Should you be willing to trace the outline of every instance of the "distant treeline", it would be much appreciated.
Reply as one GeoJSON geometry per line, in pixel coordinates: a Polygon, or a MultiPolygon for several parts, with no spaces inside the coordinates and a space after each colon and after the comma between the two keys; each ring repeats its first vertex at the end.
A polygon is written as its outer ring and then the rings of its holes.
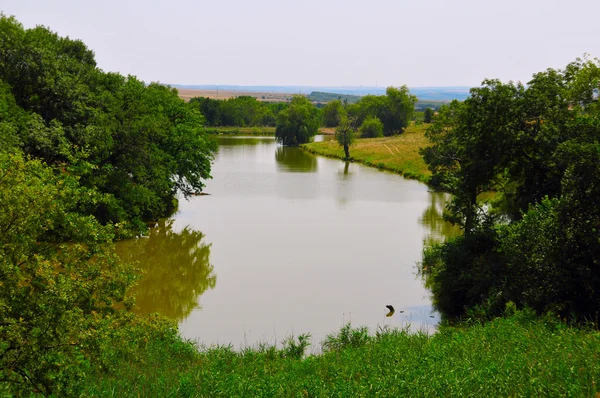
{"type": "Polygon", "coordinates": [[[351,104],[358,102],[361,98],[361,96],[355,95],[340,94],[314,91],[308,95],[308,99],[312,102],[327,103],[334,100],[339,100],[351,104]]]}
{"type": "Polygon", "coordinates": [[[206,126],[226,126],[243,127],[266,126],[275,126],[277,115],[284,109],[288,108],[288,103],[282,102],[276,103],[264,102],[258,101],[255,97],[247,96],[240,96],[240,97],[223,100],[218,100],[202,97],[194,97],[189,102],[190,106],[204,115],[206,126]]]}
{"type": "Polygon", "coordinates": [[[444,105],[448,104],[450,102],[446,101],[442,101],[424,100],[419,99],[415,105],[415,110],[419,112],[425,111],[427,108],[437,111],[444,105]]]}

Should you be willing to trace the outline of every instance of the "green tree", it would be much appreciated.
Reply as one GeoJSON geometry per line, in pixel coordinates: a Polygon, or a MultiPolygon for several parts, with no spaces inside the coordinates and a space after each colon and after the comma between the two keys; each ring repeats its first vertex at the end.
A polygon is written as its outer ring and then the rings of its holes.
{"type": "Polygon", "coordinates": [[[288,107],[280,112],[277,118],[277,123],[275,135],[278,142],[286,146],[295,146],[309,142],[312,137],[317,134],[320,123],[320,114],[318,109],[304,96],[294,96],[291,101],[288,107]]]}
{"type": "Polygon", "coordinates": [[[454,195],[447,214],[450,220],[462,226],[467,234],[475,228],[478,216],[483,214],[477,202],[477,195],[495,188],[498,177],[511,160],[509,155],[512,151],[519,111],[517,99],[524,87],[511,84],[504,84],[495,80],[485,80],[481,87],[471,89],[471,96],[463,102],[454,101],[450,104],[441,108],[439,115],[435,122],[427,131],[426,135],[433,145],[420,150],[433,175],[432,181],[454,195]]]}
{"type": "Polygon", "coordinates": [[[26,160],[18,155],[0,154],[0,285],[0,380],[8,384],[11,391],[18,395],[33,391],[47,395],[53,394],[57,396],[78,395],[72,389],[88,368],[91,360],[98,356],[114,323],[127,319],[126,313],[116,309],[118,304],[130,307],[133,302],[126,300],[126,292],[135,279],[131,266],[118,261],[110,245],[113,234],[112,228],[99,225],[93,217],[79,215],[79,208],[87,202],[103,200],[102,196],[79,186],[75,178],[67,173],[56,173],[38,160],[26,160]]]}
{"type": "Polygon", "coordinates": [[[371,116],[364,120],[359,129],[360,133],[360,138],[374,138],[383,136],[383,125],[377,117],[371,116]]]}
{"type": "Polygon", "coordinates": [[[417,101],[417,96],[411,95],[407,86],[403,86],[401,87],[388,87],[386,91],[386,98],[385,107],[381,119],[384,125],[384,130],[388,136],[396,134],[402,133],[411,121],[413,117],[415,105],[417,101]]]}
{"type": "Polygon", "coordinates": [[[434,110],[431,108],[426,108],[424,111],[423,122],[426,123],[431,123],[433,119],[434,114],[434,110]]]}
{"type": "Polygon", "coordinates": [[[204,180],[210,177],[210,164],[217,145],[201,130],[204,120],[200,113],[178,98],[176,90],[157,84],[147,85],[131,76],[126,78],[115,73],[105,73],[96,67],[93,53],[80,41],[60,37],[43,26],[25,30],[15,19],[0,15],[0,100],[5,110],[1,121],[0,132],[6,140],[2,145],[65,168],[71,173],[81,177],[80,184],[110,195],[111,199],[80,209],[87,214],[94,214],[102,223],[127,222],[136,233],[142,233],[146,230],[145,222],[155,220],[168,214],[176,207],[176,196],[179,191],[185,196],[202,189],[204,180]]]}
{"type": "Polygon", "coordinates": [[[341,120],[339,125],[336,129],[335,133],[335,137],[339,144],[339,145],[343,147],[345,155],[345,160],[351,159],[349,149],[354,143],[356,138],[356,129],[354,125],[352,120],[344,116],[341,120]]]}
{"type": "Polygon", "coordinates": [[[400,87],[388,87],[385,96],[379,96],[369,95],[362,97],[359,102],[348,107],[348,115],[356,119],[357,125],[361,125],[367,117],[377,117],[383,124],[384,135],[389,136],[402,133],[413,118],[415,105],[417,100],[416,96],[410,94],[409,89],[405,86],[400,87]]]}
{"type": "Polygon", "coordinates": [[[326,127],[337,127],[340,123],[341,119],[345,113],[345,111],[341,101],[339,100],[333,100],[325,105],[323,109],[323,122],[326,127]]]}
{"type": "Polygon", "coordinates": [[[464,227],[465,235],[426,250],[421,268],[433,293],[435,305],[448,317],[498,315],[509,301],[532,308],[541,313],[551,311],[581,319],[594,317],[600,302],[597,292],[600,287],[600,243],[597,238],[600,227],[600,214],[595,201],[599,194],[600,168],[600,112],[597,99],[600,82],[600,61],[583,59],[570,64],[563,70],[549,70],[536,74],[526,87],[486,80],[481,88],[471,89],[471,97],[462,103],[454,102],[443,108],[427,134],[434,145],[422,151],[433,173],[433,181],[455,194],[446,215],[464,227]],[[478,192],[499,191],[498,199],[484,207],[477,203],[478,192]]]}

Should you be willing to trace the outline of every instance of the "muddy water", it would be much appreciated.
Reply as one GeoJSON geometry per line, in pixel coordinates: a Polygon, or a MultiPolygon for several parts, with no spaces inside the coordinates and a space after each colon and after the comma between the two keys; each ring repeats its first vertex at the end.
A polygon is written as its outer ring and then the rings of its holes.
{"type": "Polygon", "coordinates": [[[244,138],[220,138],[220,148],[213,167],[213,179],[208,181],[204,192],[211,194],[181,201],[179,212],[170,220],[164,221],[146,238],[119,243],[119,252],[129,259],[138,260],[146,273],[137,290],[139,311],[143,313],[159,312],[179,321],[181,334],[204,344],[231,344],[237,348],[254,345],[261,342],[278,343],[289,335],[311,332],[314,348],[329,333],[337,330],[346,322],[367,326],[372,330],[389,325],[394,327],[433,328],[440,318],[432,310],[429,295],[415,271],[425,242],[457,233],[440,218],[447,197],[441,194],[430,193],[424,184],[374,169],[312,155],[295,148],[284,148],[277,145],[272,137],[244,138]],[[386,317],[386,304],[391,304],[397,309],[393,317],[386,317]]]}

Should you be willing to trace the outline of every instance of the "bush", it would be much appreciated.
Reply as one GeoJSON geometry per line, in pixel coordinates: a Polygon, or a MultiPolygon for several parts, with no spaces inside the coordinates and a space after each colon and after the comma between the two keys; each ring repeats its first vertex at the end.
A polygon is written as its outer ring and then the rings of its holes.
{"type": "Polygon", "coordinates": [[[361,138],[370,138],[383,137],[383,125],[381,121],[377,117],[371,116],[364,120],[359,129],[361,138]]]}

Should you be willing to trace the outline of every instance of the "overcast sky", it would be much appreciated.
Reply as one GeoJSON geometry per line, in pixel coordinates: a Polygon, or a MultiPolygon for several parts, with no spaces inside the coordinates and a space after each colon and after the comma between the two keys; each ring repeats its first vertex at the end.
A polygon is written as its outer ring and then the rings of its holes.
{"type": "Polygon", "coordinates": [[[136,75],[143,80],[175,84],[369,86],[408,85],[413,87],[422,86],[478,85],[484,77],[527,82],[532,74],[550,67],[560,68],[586,53],[600,58],[600,36],[599,32],[600,0],[326,0],[176,0],[164,1],[140,0],[0,0],[0,8],[6,15],[13,15],[27,28],[42,24],[63,36],[81,39],[95,52],[98,66],[104,70],[136,75]]]}

